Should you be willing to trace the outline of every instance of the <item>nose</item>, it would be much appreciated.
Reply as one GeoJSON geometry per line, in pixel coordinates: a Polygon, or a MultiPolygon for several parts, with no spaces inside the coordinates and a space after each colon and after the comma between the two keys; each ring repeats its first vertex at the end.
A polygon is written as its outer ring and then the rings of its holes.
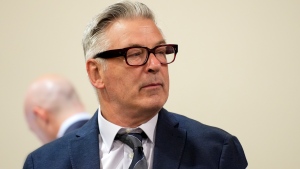
{"type": "Polygon", "coordinates": [[[159,71],[161,67],[161,63],[160,62],[153,53],[150,53],[149,58],[147,64],[148,72],[154,72],[154,73],[159,71]]]}

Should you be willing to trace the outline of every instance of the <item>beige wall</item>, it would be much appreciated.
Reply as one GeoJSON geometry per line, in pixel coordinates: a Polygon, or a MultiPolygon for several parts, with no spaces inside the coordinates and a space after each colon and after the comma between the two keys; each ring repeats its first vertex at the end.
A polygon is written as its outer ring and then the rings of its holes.
{"type": "MultiPolygon", "coordinates": [[[[237,136],[243,145],[251,169],[299,169],[300,147],[300,126],[299,122],[300,98],[300,0],[253,0],[249,1],[231,0],[206,1],[202,0],[163,0],[165,1],[144,0],[156,13],[157,19],[167,38],[168,42],[179,44],[179,52],[176,62],[169,67],[171,76],[171,94],[165,107],[169,110],[194,118],[204,123],[220,127],[237,136]]],[[[1,83],[0,92],[1,104],[0,169],[21,168],[27,154],[41,145],[37,139],[28,129],[23,114],[23,99],[25,90],[33,79],[45,73],[59,73],[68,77],[74,83],[82,98],[88,111],[92,114],[98,106],[94,92],[88,81],[85,69],[81,41],[83,30],[92,17],[112,2],[99,0],[81,1],[44,1],[2,0],[0,7],[0,55],[1,83]]]]}

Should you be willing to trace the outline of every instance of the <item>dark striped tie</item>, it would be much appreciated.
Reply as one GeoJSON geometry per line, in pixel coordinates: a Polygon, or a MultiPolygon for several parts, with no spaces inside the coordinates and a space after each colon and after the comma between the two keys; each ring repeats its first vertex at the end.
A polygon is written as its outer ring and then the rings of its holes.
{"type": "MultiPolygon", "coordinates": [[[[134,156],[132,161],[129,167],[129,169],[147,169],[147,161],[143,152],[142,141],[143,136],[142,135],[141,133],[130,133],[126,134],[121,134],[123,135],[117,134],[116,139],[116,140],[120,140],[122,142],[126,144],[133,149],[134,156]]],[[[145,135],[144,132],[143,134],[145,135]]]]}

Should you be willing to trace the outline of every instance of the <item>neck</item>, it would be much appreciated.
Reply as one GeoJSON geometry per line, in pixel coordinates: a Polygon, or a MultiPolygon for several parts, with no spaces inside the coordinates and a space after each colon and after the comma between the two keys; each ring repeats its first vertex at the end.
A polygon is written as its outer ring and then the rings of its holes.
{"type": "Polygon", "coordinates": [[[160,110],[154,111],[133,111],[117,110],[109,109],[104,106],[100,105],[101,109],[101,113],[104,118],[108,121],[112,123],[122,127],[126,127],[135,128],[145,123],[155,116],[159,111],[160,110]]]}

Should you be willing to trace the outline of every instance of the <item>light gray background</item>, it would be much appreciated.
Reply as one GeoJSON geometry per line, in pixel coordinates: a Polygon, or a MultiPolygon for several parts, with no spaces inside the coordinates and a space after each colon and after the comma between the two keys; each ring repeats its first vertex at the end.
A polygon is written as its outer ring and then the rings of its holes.
{"type": "MultiPolygon", "coordinates": [[[[158,23],[164,32],[169,43],[179,43],[179,52],[176,62],[170,65],[171,86],[169,99],[165,107],[169,110],[188,116],[204,123],[222,128],[238,137],[244,148],[249,164],[248,169],[299,169],[300,145],[299,125],[300,95],[300,55],[300,0],[294,0],[183,0],[165,0],[161,1],[143,0],[155,12],[158,23]]],[[[0,55],[1,83],[0,92],[1,104],[0,109],[1,113],[0,164],[1,169],[21,168],[27,154],[42,145],[29,130],[25,122],[23,111],[23,100],[25,91],[32,80],[46,73],[59,73],[69,78],[75,85],[86,107],[87,111],[93,114],[98,105],[94,92],[87,79],[81,42],[82,35],[85,27],[92,17],[114,1],[93,0],[85,1],[67,1],[1,0],[0,11],[0,55]]]]}

